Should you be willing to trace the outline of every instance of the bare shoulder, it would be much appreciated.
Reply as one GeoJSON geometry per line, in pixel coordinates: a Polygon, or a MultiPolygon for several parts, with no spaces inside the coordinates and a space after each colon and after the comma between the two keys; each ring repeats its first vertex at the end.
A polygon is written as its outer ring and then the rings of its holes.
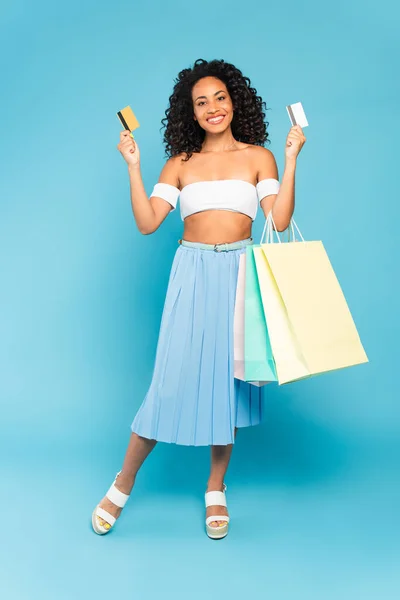
{"type": "Polygon", "coordinates": [[[185,178],[187,171],[193,167],[193,163],[196,163],[199,153],[192,153],[192,154],[189,160],[187,160],[187,156],[188,156],[186,152],[181,152],[173,157],[174,162],[174,166],[176,173],[178,182],[177,187],[182,187],[182,182],[185,178]]]}
{"type": "Polygon", "coordinates": [[[258,173],[257,177],[259,181],[265,178],[273,178],[278,179],[278,170],[277,165],[274,154],[269,149],[262,146],[252,146],[254,162],[257,166],[258,173]]]}
{"type": "Polygon", "coordinates": [[[250,148],[253,155],[255,157],[262,162],[269,162],[273,163],[275,162],[275,158],[273,153],[269,149],[262,146],[256,145],[251,145],[250,148]]]}
{"type": "Polygon", "coordinates": [[[160,174],[159,181],[161,183],[167,183],[176,187],[180,186],[179,185],[179,178],[180,160],[180,156],[178,155],[169,158],[164,165],[160,174]]]}

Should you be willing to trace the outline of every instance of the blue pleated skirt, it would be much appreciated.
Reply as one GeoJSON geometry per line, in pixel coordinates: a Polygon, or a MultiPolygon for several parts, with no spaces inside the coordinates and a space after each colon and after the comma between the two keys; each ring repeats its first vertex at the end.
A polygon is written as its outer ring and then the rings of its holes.
{"type": "Polygon", "coordinates": [[[240,254],[246,251],[245,247],[221,252],[180,245],[173,259],[162,316],[153,372],[151,382],[146,395],[131,425],[131,430],[141,436],[163,442],[196,446],[234,444],[234,428],[260,424],[263,418],[263,389],[234,378],[234,358],[233,329],[236,289],[240,254]]]}

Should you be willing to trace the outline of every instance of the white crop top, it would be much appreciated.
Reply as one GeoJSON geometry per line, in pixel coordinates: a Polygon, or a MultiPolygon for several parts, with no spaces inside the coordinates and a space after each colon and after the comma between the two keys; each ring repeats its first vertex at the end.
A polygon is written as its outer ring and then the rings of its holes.
{"type": "Polygon", "coordinates": [[[180,198],[180,210],[182,220],[195,213],[211,209],[228,210],[243,213],[255,220],[259,203],[266,196],[279,193],[280,184],[278,180],[271,178],[260,180],[256,186],[244,180],[236,179],[213,180],[196,182],[188,184],[180,190],[171,184],[161,183],[155,184],[151,196],[160,197],[172,205],[172,211],[176,208],[179,196],[180,198]]]}

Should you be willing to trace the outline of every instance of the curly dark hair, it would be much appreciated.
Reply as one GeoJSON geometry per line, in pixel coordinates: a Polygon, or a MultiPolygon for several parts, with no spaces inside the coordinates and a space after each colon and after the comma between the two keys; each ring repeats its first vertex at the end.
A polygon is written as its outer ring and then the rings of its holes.
{"type": "Polygon", "coordinates": [[[205,136],[205,132],[194,118],[193,104],[191,95],[193,87],[198,80],[204,77],[213,76],[224,82],[231,97],[234,109],[233,118],[231,124],[232,133],[235,139],[241,142],[263,146],[267,142],[269,143],[267,130],[268,122],[264,121],[265,115],[263,108],[267,109],[266,104],[251,85],[250,79],[244,76],[240,70],[232,64],[228,63],[223,60],[211,60],[197,59],[192,68],[186,68],[181,71],[175,81],[173,92],[169,98],[169,106],[165,112],[161,129],[165,128],[164,141],[167,156],[172,157],[184,152],[186,156],[185,161],[189,160],[193,153],[200,151],[205,136]]]}

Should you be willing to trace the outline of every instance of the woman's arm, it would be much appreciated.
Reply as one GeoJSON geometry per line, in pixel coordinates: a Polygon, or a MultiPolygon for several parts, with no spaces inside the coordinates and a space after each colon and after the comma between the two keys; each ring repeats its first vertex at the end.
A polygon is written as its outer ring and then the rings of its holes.
{"type": "MultiPolygon", "coordinates": [[[[282,231],[286,230],[290,223],[295,207],[295,175],[297,163],[297,156],[306,140],[299,126],[293,126],[290,131],[287,138],[285,152],[285,166],[279,190],[277,194],[267,196],[261,200],[261,206],[266,218],[272,209],[272,216],[278,231],[282,231]]],[[[272,153],[263,147],[264,153],[263,161],[258,174],[258,181],[268,177],[278,179],[278,172],[275,159],[272,153]]]]}
{"type": "MultiPolygon", "coordinates": [[[[170,203],[163,199],[158,197],[152,197],[148,198],[143,184],[140,167],[140,150],[138,144],[131,136],[130,132],[125,130],[120,133],[120,143],[116,146],[127,163],[130,183],[130,192],[131,204],[135,220],[138,228],[141,233],[146,235],[152,233],[157,229],[167,216],[173,207],[170,203]]],[[[178,157],[171,157],[164,166],[160,175],[159,183],[166,183],[177,187],[179,183],[177,172],[178,161],[178,157]]]]}
{"type": "Polygon", "coordinates": [[[296,159],[286,159],[285,166],[278,193],[274,196],[268,196],[262,200],[261,205],[266,217],[272,209],[272,216],[278,231],[285,231],[289,225],[295,206],[295,181],[296,159]]]}
{"type": "MultiPolygon", "coordinates": [[[[132,209],[137,226],[140,232],[145,235],[151,234],[158,229],[161,224],[172,210],[173,206],[163,199],[155,196],[148,198],[144,187],[140,170],[140,165],[128,165],[128,169],[130,184],[130,193],[132,209]]],[[[159,179],[159,183],[166,183],[178,187],[178,183],[176,164],[176,156],[167,161],[162,170],[159,179]]]]}

